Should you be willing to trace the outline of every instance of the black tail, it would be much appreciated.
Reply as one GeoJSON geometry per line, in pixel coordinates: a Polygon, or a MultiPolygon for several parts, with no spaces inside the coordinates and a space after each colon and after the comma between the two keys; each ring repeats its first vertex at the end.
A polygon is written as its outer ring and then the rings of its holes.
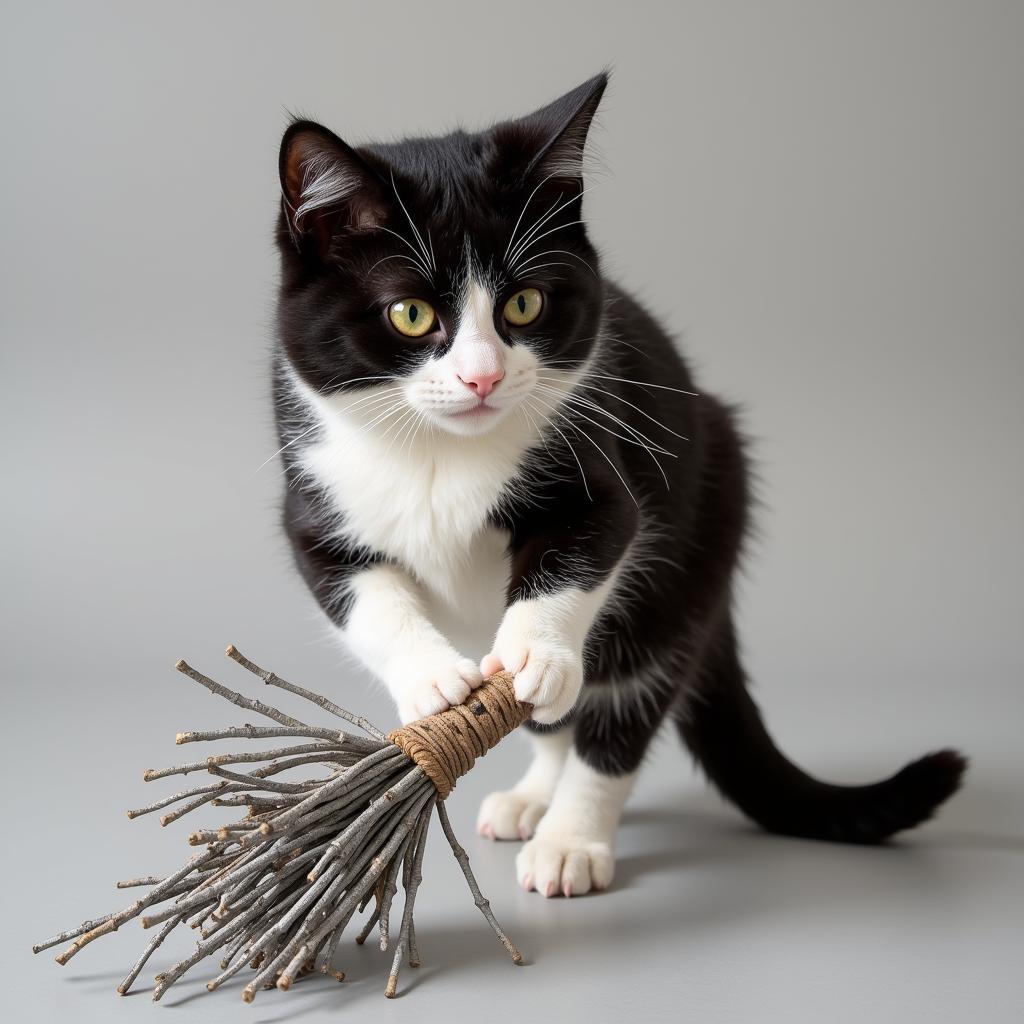
{"type": "Polygon", "coordinates": [[[747,691],[731,625],[727,624],[708,660],[697,691],[677,718],[679,732],[714,785],[746,815],[769,831],[794,836],[847,843],[876,844],[899,831],[913,827],[931,818],[938,806],[957,790],[968,762],[960,753],[946,748],[910,763],[886,780],[865,786],[845,786],[823,783],[807,775],[780,752],[765,729],[758,710],[747,691]]]}

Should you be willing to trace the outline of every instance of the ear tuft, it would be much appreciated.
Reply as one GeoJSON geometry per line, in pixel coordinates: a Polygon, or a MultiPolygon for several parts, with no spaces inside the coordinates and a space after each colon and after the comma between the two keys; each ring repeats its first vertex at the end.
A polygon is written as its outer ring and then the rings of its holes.
{"type": "Polygon", "coordinates": [[[280,150],[279,167],[285,215],[293,238],[298,245],[304,236],[312,234],[323,249],[333,232],[343,230],[366,231],[378,225],[385,215],[382,193],[375,174],[353,149],[323,126],[309,121],[295,121],[284,134],[280,150]]]}

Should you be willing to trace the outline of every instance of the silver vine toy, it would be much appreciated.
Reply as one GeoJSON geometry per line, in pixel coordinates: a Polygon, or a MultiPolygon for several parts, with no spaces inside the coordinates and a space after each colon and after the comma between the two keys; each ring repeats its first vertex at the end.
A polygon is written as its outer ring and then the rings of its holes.
{"type": "Polygon", "coordinates": [[[364,735],[305,723],[269,705],[226,688],[180,660],[176,668],[218,696],[277,723],[177,734],[177,744],[228,739],[289,739],[290,745],[252,752],[214,755],[191,763],[143,773],[146,782],[206,770],[217,781],[180,791],[128,812],[132,818],[177,805],[159,818],[163,826],[204,805],[246,807],[245,817],[213,830],[201,829],[188,836],[189,845],[205,848],[167,877],[145,876],[117,883],[119,888],[149,887],[148,892],[121,910],[83,923],[33,946],[34,953],[73,939],[56,960],[63,965],[89,943],[141,915],[143,927],[159,929],[117,989],[124,995],[170,933],[182,925],[199,931],[194,951],[155,978],[155,1001],[194,966],[217,954],[220,972],[206,983],[209,991],[218,988],[248,965],[257,973],[241,992],[247,1003],[263,988],[289,989],[295,979],[318,970],[341,981],[345,975],[331,964],[350,918],[373,905],[355,941],[361,944],[377,925],[382,950],[395,949],[385,995],[394,997],[402,961],[420,965],[413,915],[429,823],[435,810],[476,904],[516,965],[523,957],[499,926],[471,871],[468,856],[455,837],[443,802],[457,779],[483,754],[529,715],[529,706],[516,702],[508,673],[493,675],[460,706],[386,734],[322,696],[261,669],[230,645],[226,654],[269,685],[290,691],[363,731],[364,735]],[[400,873],[405,896],[397,942],[391,936],[390,917],[400,873]],[[283,782],[280,775],[308,765],[326,769],[326,776],[283,782]]]}

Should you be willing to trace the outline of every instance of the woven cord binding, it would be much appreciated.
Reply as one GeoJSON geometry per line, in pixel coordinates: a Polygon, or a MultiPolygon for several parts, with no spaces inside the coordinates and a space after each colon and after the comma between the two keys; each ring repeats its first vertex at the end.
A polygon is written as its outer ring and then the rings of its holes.
{"type": "Polygon", "coordinates": [[[482,756],[529,717],[531,705],[518,702],[514,693],[512,674],[502,671],[491,676],[472,692],[466,702],[440,713],[410,723],[389,733],[388,738],[402,749],[425,773],[435,785],[441,799],[446,798],[458,779],[472,768],[477,758],[482,756]]]}

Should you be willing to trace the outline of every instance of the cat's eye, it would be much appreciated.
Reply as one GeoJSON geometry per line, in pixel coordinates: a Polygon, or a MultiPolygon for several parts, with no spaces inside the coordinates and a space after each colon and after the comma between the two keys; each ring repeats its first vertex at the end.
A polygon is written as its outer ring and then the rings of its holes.
{"type": "Polygon", "coordinates": [[[395,329],[404,336],[412,338],[419,338],[424,336],[435,327],[437,320],[436,314],[432,306],[424,300],[417,298],[406,298],[391,304],[388,310],[388,318],[395,329]]]}
{"type": "Polygon", "coordinates": [[[504,306],[503,315],[508,324],[519,327],[528,325],[538,318],[543,306],[543,298],[541,292],[535,288],[526,288],[517,292],[510,297],[504,306]]]}

